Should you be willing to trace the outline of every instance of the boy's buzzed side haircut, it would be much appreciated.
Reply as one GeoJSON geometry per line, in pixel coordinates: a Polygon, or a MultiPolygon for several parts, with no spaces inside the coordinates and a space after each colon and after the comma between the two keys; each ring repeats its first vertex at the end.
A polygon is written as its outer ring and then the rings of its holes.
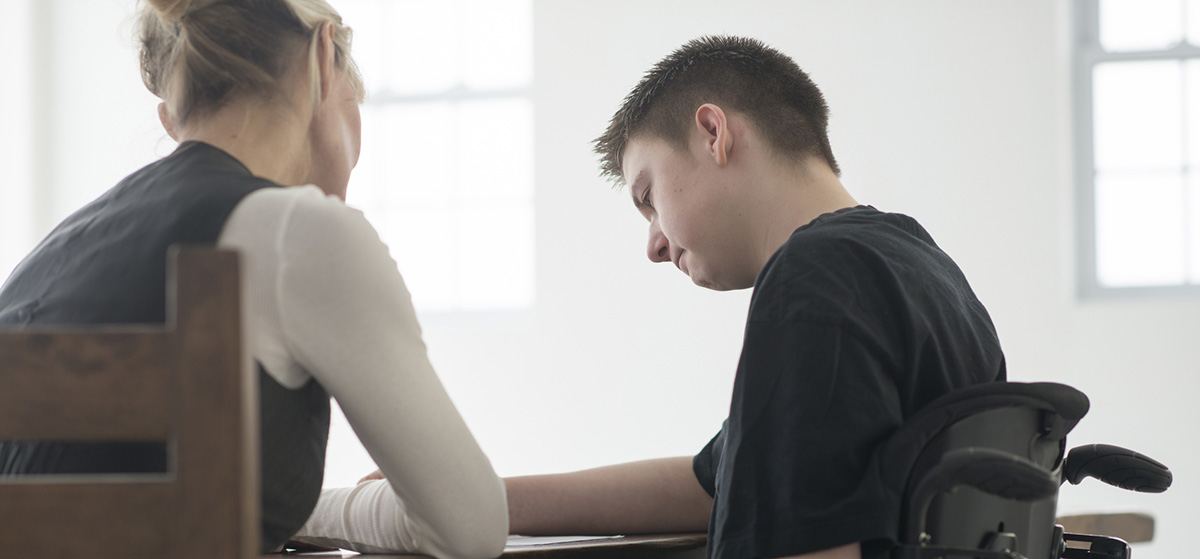
{"type": "Polygon", "coordinates": [[[684,150],[694,112],[700,105],[711,102],[727,110],[735,110],[746,115],[779,154],[799,160],[810,155],[821,156],[835,173],[840,174],[827,137],[828,107],[818,87],[789,57],[755,39],[725,36],[706,36],[688,42],[654,66],[628,95],[612,118],[606,132],[594,141],[595,152],[601,156],[601,175],[619,185],[624,181],[622,161],[629,140],[635,135],[648,133],[684,150]]]}

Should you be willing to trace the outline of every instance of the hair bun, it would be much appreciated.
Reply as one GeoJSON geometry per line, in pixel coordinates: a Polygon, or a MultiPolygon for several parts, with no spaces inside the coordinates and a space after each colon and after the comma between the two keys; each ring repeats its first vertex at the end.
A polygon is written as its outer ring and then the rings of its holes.
{"type": "Polygon", "coordinates": [[[341,24],[339,14],[324,0],[138,0],[142,6],[138,24],[142,78],[147,88],[165,102],[172,121],[177,125],[185,124],[195,114],[203,115],[216,111],[234,96],[256,97],[274,102],[292,87],[291,81],[284,79],[295,69],[297,55],[307,50],[309,87],[314,87],[319,78],[317,70],[317,33],[325,22],[334,22],[333,44],[335,64],[350,71],[351,83],[361,99],[361,80],[350,57],[351,30],[341,24]]]}
{"type": "Polygon", "coordinates": [[[177,21],[189,13],[203,8],[214,3],[216,0],[146,0],[147,4],[151,6],[165,21],[177,21]]]}

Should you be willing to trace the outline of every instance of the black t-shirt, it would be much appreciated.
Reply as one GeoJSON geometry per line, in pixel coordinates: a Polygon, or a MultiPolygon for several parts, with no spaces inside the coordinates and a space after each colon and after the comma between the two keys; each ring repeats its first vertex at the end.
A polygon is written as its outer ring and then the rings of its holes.
{"type": "Polygon", "coordinates": [[[901,488],[884,486],[880,472],[888,466],[875,454],[881,443],[913,413],[938,396],[965,386],[1005,379],[1005,364],[994,326],[957,266],[913,218],[861,206],[823,215],[795,232],[772,257],[756,279],[729,417],[719,433],[694,459],[694,470],[701,484],[715,499],[709,530],[708,557],[724,559],[774,558],[863,542],[864,558],[883,557],[898,529],[901,488]]]}

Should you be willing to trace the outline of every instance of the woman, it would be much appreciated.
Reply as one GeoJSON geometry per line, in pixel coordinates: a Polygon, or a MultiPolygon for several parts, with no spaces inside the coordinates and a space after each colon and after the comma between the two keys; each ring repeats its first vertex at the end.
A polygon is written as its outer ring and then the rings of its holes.
{"type": "MultiPolygon", "coordinates": [[[[140,16],[142,74],[147,87],[163,100],[158,110],[165,128],[180,144],[173,154],[138,171],[60,224],[19,266],[0,291],[0,325],[163,322],[166,248],[175,243],[213,243],[242,252],[249,345],[261,377],[263,550],[276,549],[291,537],[367,551],[407,551],[442,557],[485,558],[500,554],[508,529],[504,487],[453,406],[430,366],[407,291],[387,250],[364,217],[341,202],[359,153],[362,85],[350,55],[350,32],[325,0],[148,0],[140,16]],[[329,417],[329,396],[336,398],[359,437],[392,484],[381,480],[351,488],[320,491],[329,417]]],[[[163,445],[0,442],[0,473],[162,471],[166,462],[163,445]]]]}

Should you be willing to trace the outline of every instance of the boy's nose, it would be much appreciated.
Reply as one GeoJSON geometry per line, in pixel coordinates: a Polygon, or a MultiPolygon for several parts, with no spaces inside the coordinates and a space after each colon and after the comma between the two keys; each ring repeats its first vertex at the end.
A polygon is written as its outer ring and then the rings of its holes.
{"type": "Polygon", "coordinates": [[[647,251],[647,256],[653,263],[670,262],[670,247],[669,242],[657,224],[657,220],[650,222],[649,231],[649,237],[647,251]]]}

